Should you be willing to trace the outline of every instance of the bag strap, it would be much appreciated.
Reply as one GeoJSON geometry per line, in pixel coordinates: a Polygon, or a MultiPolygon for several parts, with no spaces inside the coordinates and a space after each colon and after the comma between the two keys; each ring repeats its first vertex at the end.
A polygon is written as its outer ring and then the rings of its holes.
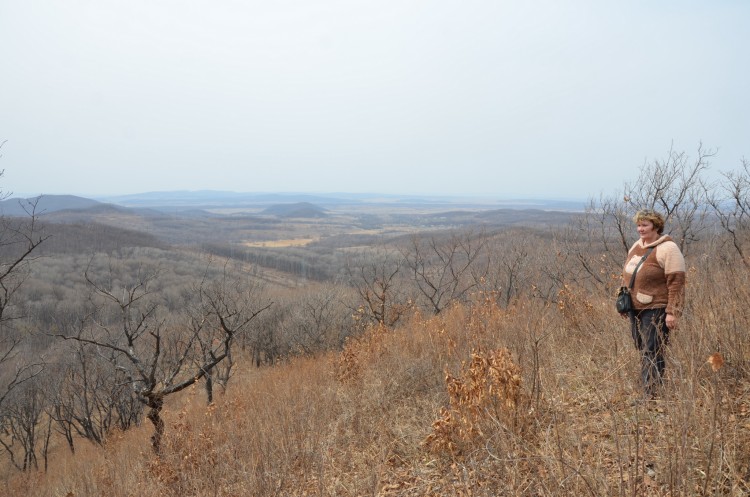
{"type": "Polygon", "coordinates": [[[656,247],[650,247],[645,254],[644,254],[634,270],[631,278],[629,288],[632,290],[635,280],[637,272],[642,263],[643,263],[654,249],[656,247]]]}

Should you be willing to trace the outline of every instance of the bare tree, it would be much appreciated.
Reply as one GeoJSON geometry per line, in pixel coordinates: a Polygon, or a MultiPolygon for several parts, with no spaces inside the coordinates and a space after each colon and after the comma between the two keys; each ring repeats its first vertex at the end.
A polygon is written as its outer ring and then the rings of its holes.
{"type": "Polygon", "coordinates": [[[194,360],[197,367],[212,365],[204,374],[207,400],[210,404],[213,400],[213,386],[215,380],[224,390],[232,375],[234,360],[232,353],[234,341],[249,330],[250,323],[262,312],[268,309],[273,304],[260,298],[261,288],[255,283],[250,281],[240,268],[230,266],[226,262],[220,277],[210,282],[205,277],[194,292],[199,297],[198,313],[187,307],[188,325],[192,336],[196,337],[200,353],[194,360]],[[217,359],[223,355],[223,360],[217,359]]]}
{"type": "Polygon", "coordinates": [[[536,241],[530,234],[520,230],[513,230],[505,233],[500,237],[491,240],[488,244],[488,271],[482,282],[482,286],[486,291],[491,292],[497,296],[498,301],[503,303],[506,307],[521,295],[523,287],[528,284],[531,275],[530,267],[531,253],[536,241]]]}
{"type": "MultiPolygon", "coordinates": [[[[12,465],[23,470],[38,467],[37,456],[37,427],[41,414],[38,410],[42,404],[38,387],[28,382],[43,371],[43,361],[29,362],[19,355],[19,347],[25,335],[15,328],[16,323],[22,316],[20,309],[15,303],[19,290],[29,275],[29,265],[34,260],[37,249],[47,238],[39,230],[36,211],[38,199],[20,202],[28,217],[16,218],[0,215],[0,425],[0,442],[9,454],[12,465]],[[20,461],[17,457],[19,446],[23,454],[20,461]],[[27,385],[23,390],[18,387],[27,385]]],[[[10,194],[0,191],[0,199],[6,199],[10,194]]],[[[5,171],[0,171],[1,178],[5,171]]]]}
{"type": "Polygon", "coordinates": [[[590,200],[586,208],[586,216],[577,217],[577,235],[581,235],[584,242],[590,246],[600,246],[603,251],[609,254],[626,255],[633,241],[632,228],[632,218],[635,213],[631,199],[624,194],[621,198],[606,197],[601,194],[598,200],[590,200]]]}
{"type": "Polygon", "coordinates": [[[657,160],[643,166],[637,179],[634,183],[626,185],[623,200],[633,207],[629,210],[634,214],[636,210],[643,208],[660,210],[664,215],[667,221],[673,228],[673,238],[685,254],[690,244],[698,239],[700,232],[705,229],[704,221],[707,215],[704,183],[702,176],[710,164],[708,160],[716,154],[715,150],[708,150],[699,144],[695,157],[691,157],[684,151],[678,152],[671,148],[665,159],[657,160]]]}
{"type": "Polygon", "coordinates": [[[558,303],[559,295],[566,287],[575,286],[586,287],[587,283],[591,281],[590,272],[581,262],[582,257],[589,257],[589,247],[578,239],[579,231],[575,225],[561,227],[550,233],[551,237],[542,250],[537,249],[529,256],[533,258],[532,264],[535,268],[535,272],[532,278],[532,294],[549,304],[558,303]]]}
{"type": "Polygon", "coordinates": [[[556,261],[562,263],[559,271],[552,271],[568,280],[567,282],[593,287],[599,292],[610,292],[620,284],[616,277],[621,271],[621,264],[633,242],[633,226],[631,206],[622,199],[607,198],[602,196],[598,201],[591,200],[584,215],[577,217],[571,227],[558,232],[557,243],[559,247],[556,261]]]}
{"type": "MultiPolygon", "coordinates": [[[[24,335],[16,329],[15,323],[22,317],[20,308],[16,305],[17,293],[29,275],[29,265],[35,258],[38,247],[47,239],[38,226],[36,210],[38,199],[20,202],[28,216],[21,218],[14,218],[0,215],[0,407],[15,388],[39,374],[43,368],[43,361],[31,362],[23,360],[18,353],[24,335]]],[[[0,191],[0,200],[8,197],[9,193],[0,191]]],[[[0,178],[5,173],[0,169],[0,178]]],[[[1,142],[0,149],[5,144],[1,142]]]]}
{"type": "Polygon", "coordinates": [[[245,349],[249,348],[254,363],[258,368],[263,364],[273,364],[280,358],[289,353],[290,349],[286,339],[283,335],[285,330],[281,324],[290,318],[291,306],[276,301],[268,310],[259,315],[250,334],[244,334],[240,337],[241,347],[245,349]]]}
{"type": "MultiPolygon", "coordinates": [[[[3,408],[0,418],[0,443],[8,454],[11,462],[17,469],[24,471],[39,468],[39,455],[40,449],[46,461],[47,444],[43,442],[41,449],[38,445],[41,437],[45,437],[45,433],[39,433],[44,411],[44,394],[37,382],[27,382],[20,388],[14,389],[3,408]]],[[[46,439],[48,443],[51,428],[48,422],[46,439]]],[[[41,438],[42,442],[46,438],[41,438]]]]}
{"type": "Polygon", "coordinates": [[[96,312],[84,320],[73,335],[55,334],[63,339],[76,341],[96,347],[125,377],[134,390],[138,399],[148,408],[147,417],[153,425],[152,448],[158,455],[165,426],[161,416],[165,398],[196,383],[229,355],[235,337],[263,308],[254,311],[243,305],[238,307],[222,293],[205,292],[206,318],[215,317],[219,326],[185,326],[174,320],[168,320],[161,311],[158,295],[155,290],[159,273],[158,269],[139,266],[131,275],[119,273],[111,259],[109,274],[98,278],[86,271],[85,278],[91,289],[96,312]],[[200,343],[210,343],[210,351],[201,353],[200,343]]]}
{"type": "Polygon", "coordinates": [[[722,173],[724,180],[718,184],[718,191],[712,190],[707,192],[708,202],[719,221],[721,227],[729,236],[732,246],[746,268],[750,269],[750,258],[748,246],[750,242],[750,162],[742,159],[742,171],[733,171],[722,173]]]}
{"type": "Polygon", "coordinates": [[[708,189],[703,176],[709,165],[709,159],[715,155],[715,151],[706,149],[700,144],[693,158],[685,152],[678,152],[671,148],[665,158],[645,163],[640,169],[638,177],[632,183],[626,183],[620,193],[613,196],[603,196],[590,200],[584,215],[578,218],[576,227],[564,241],[566,251],[584,271],[587,280],[601,290],[610,290],[617,282],[623,259],[636,239],[636,234],[632,224],[632,218],[640,209],[655,209],[665,216],[668,230],[684,254],[708,227],[707,219],[710,213],[707,202],[708,189]]]}
{"type": "Polygon", "coordinates": [[[480,258],[486,244],[486,235],[482,232],[478,234],[469,231],[462,233],[452,233],[445,237],[434,235],[426,239],[417,235],[413,236],[409,245],[403,249],[405,263],[419,292],[426,299],[427,307],[436,315],[453,302],[464,300],[472,289],[478,286],[482,278],[486,276],[488,269],[487,259],[480,258]]]}
{"type": "Polygon", "coordinates": [[[338,346],[343,342],[343,338],[350,313],[348,309],[343,306],[341,289],[333,285],[321,285],[310,289],[297,296],[289,317],[290,337],[298,350],[306,354],[310,354],[338,346]]]}
{"type": "Polygon", "coordinates": [[[399,321],[409,306],[401,278],[405,260],[401,253],[385,246],[380,246],[376,250],[368,252],[362,252],[348,259],[346,268],[349,282],[355,289],[359,298],[355,311],[357,317],[363,319],[367,322],[372,322],[391,327],[399,321]]]}
{"type": "Polygon", "coordinates": [[[125,430],[140,421],[143,405],[137,401],[123,374],[113,368],[111,363],[97,354],[94,346],[76,341],[74,349],[70,351],[73,359],[70,363],[59,365],[57,373],[58,378],[48,396],[47,403],[48,414],[55,423],[56,431],[65,437],[71,452],[75,452],[74,441],[77,435],[100,445],[104,444],[110,431],[114,428],[125,430]]]}

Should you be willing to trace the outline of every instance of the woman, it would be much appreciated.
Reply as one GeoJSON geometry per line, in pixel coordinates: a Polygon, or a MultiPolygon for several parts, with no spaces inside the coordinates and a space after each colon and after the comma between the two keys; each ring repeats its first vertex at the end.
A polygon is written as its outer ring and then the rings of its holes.
{"type": "Polygon", "coordinates": [[[661,385],[665,367],[664,348],[667,344],[670,330],[676,329],[683,310],[685,279],[685,262],[680,249],[670,236],[662,235],[665,222],[663,217],[655,211],[645,210],[638,212],[634,218],[640,239],[630,248],[623,271],[623,285],[629,287],[633,273],[637,269],[636,277],[631,292],[634,310],[629,314],[633,339],[642,356],[641,376],[645,393],[649,396],[654,396],[661,385]]]}

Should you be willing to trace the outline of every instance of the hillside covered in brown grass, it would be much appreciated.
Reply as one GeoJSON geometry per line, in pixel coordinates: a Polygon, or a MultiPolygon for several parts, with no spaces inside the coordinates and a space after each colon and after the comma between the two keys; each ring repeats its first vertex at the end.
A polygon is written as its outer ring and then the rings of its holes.
{"type": "Polygon", "coordinates": [[[140,496],[495,496],[738,497],[750,493],[750,162],[712,184],[704,175],[710,155],[700,149],[695,160],[679,152],[643,167],[638,179],[616,196],[592,200],[583,212],[429,210],[328,208],[326,218],[261,218],[249,213],[183,213],[83,210],[66,212],[63,217],[0,218],[0,495],[37,497],[140,496]],[[627,322],[614,311],[614,293],[622,283],[622,264],[636,236],[632,215],[644,206],[663,211],[669,233],[685,257],[687,286],[684,313],[669,335],[665,382],[654,398],[643,396],[640,379],[641,359],[627,322]]]}
{"type": "Polygon", "coordinates": [[[503,310],[484,294],[429,318],[416,312],[396,328],[373,327],[347,343],[342,351],[289,360],[274,367],[243,368],[223,395],[207,406],[201,391],[194,389],[169,403],[164,449],[159,458],[148,449],[148,425],[116,436],[103,448],[84,446],[73,456],[59,448],[51,456],[58,459],[49,472],[18,475],[5,483],[5,495],[50,496],[106,495],[110,496],[413,495],[639,495],[748,495],[750,488],[750,317],[745,304],[750,297],[746,274],[695,265],[690,270],[690,309],[682,327],[674,333],[668,352],[667,383],[662,398],[643,402],[637,388],[639,360],[625,323],[612,311],[610,300],[574,291],[561,292],[556,306],[529,299],[503,310]]]}

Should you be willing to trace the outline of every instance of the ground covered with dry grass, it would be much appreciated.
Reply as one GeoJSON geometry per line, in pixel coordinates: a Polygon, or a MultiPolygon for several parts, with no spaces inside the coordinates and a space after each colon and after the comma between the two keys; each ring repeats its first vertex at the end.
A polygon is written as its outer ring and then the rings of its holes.
{"type": "Polygon", "coordinates": [[[434,317],[415,313],[397,329],[373,328],[347,344],[343,351],[294,360],[272,367],[240,370],[225,393],[208,406],[199,388],[171,401],[165,410],[167,429],[160,457],[149,451],[149,425],[113,437],[105,449],[83,446],[71,457],[60,447],[48,473],[20,474],[4,482],[3,495],[50,496],[385,496],[697,496],[750,494],[750,317],[748,288],[741,275],[729,272],[706,274],[692,269],[689,299],[693,304],[669,345],[667,384],[658,400],[643,400],[637,384],[639,360],[625,322],[613,313],[611,300],[566,288],[556,303],[530,300],[500,309],[491,296],[477,296],[472,304],[458,305],[434,317]]]}

